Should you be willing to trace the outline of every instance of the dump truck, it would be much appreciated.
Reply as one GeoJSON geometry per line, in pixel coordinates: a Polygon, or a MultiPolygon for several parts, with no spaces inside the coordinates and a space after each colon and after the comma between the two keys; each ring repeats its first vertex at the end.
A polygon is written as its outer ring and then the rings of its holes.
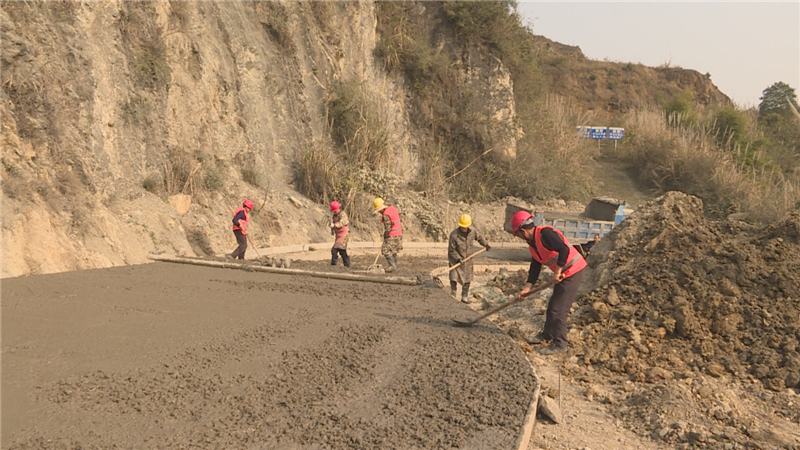
{"type": "Polygon", "coordinates": [[[518,211],[525,210],[533,214],[535,226],[548,225],[561,231],[572,244],[583,244],[593,240],[595,235],[602,236],[610,231],[633,211],[622,201],[605,197],[600,197],[592,200],[587,206],[583,213],[579,215],[554,211],[550,212],[536,212],[529,205],[519,202],[507,202],[506,211],[506,219],[504,225],[505,232],[514,233],[509,224],[511,216],[518,211]]]}

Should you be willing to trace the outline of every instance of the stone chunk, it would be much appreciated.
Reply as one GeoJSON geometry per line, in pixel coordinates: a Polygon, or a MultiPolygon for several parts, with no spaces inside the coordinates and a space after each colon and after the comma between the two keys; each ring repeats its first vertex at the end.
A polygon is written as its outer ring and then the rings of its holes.
{"type": "Polygon", "coordinates": [[[539,411],[547,417],[557,424],[559,424],[563,422],[562,414],[556,400],[544,395],[540,395],[539,402],[539,411]]]}

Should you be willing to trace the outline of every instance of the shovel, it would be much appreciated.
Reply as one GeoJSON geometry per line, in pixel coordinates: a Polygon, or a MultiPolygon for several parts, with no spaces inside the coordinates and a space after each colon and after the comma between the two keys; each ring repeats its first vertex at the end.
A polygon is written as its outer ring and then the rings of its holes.
{"type": "Polygon", "coordinates": [[[471,259],[481,253],[487,250],[484,248],[470,255],[465,258],[460,262],[450,267],[443,271],[431,275],[435,283],[440,287],[444,287],[439,277],[455,269],[460,266],[465,262],[471,259]]]}
{"type": "Polygon", "coordinates": [[[507,307],[522,301],[530,295],[543,290],[555,284],[555,280],[552,280],[547,283],[537,288],[530,291],[523,296],[517,296],[515,299],[497,307],[472,320],[457,318],[454,321],[456,326],[470,326],[489,316],[494,314],[507,307]]]}
{"type": "Polygon", "coordinates": [[[381,255],[381,252],[379,251],[372,265],[367,268],[366,273],[377,274],[384,274],[385,270],[378,264],[377,263],[378,260],[381,255]]]}

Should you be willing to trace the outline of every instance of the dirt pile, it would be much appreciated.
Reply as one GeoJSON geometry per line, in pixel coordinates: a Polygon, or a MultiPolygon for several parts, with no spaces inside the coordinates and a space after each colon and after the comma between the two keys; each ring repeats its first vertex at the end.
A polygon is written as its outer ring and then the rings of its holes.
{"type": "Polygon", "coordinates": [[[645,205],[601,241],[589,259],[594,290],[580,299],[576,323],[584,326],[577,354],[596,369],[616,374],[627,374],[632,380],[653,382],[691,376],[692,371],[719,377],[726,373],[745,381],[754,376],[769,389],[776,391],[800,386],[800,212],[795,212],[779,223],[764,229],[755,228],[736,222],[706,222],[702,201],[695,197],[671,192],[645,205]]]}

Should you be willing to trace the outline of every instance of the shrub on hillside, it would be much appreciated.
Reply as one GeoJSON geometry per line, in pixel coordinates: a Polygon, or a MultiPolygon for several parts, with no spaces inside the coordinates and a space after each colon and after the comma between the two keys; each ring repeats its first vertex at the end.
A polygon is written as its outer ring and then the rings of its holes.
{"type": "Polygon", "coordinates": [[[388,134],[379,113],[378,102],[371,98],[357,80],[351,80],[334,85],[325,101],[331,136],[336,144],[336,151],[346,164],[353,166],[366,165],[374,170],[388,161],[388,134]]]}
{"type": "Polygon", "coordinates": [[[774,221],[796,206],[800,199],[800,178],[795,174],[788,175],[776,170],[766,170],[737,160],[736,151],[745,152],[745,147],[728,148],[720,146],[713,130],[686,127],[679,113],[667,116],[661,109],[645,108],[630,112],[626,117],[624,127],[635,132],[628,135],[622,145],[607,151],[611,154],[628,162],[642,182],[662,192],[677,190],[702,198],[708,212],[715,218],[737,212],[745,212],[751,221],[766,223],[774,221]]]}
{"type": "Polygon", "coordinates": [[[688,89],[674,96],[672,100],[664,104],[663,109],[668,117],[674,115],[679,119],[682,125],[689,126],[695,125],[697,122],[697,118],[693,103],[694,92],[688,89]]]}

